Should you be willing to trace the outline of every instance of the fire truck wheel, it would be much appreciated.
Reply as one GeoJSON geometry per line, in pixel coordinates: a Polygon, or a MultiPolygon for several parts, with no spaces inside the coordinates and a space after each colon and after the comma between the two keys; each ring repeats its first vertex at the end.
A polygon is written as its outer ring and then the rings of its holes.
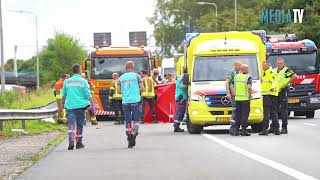
{"type": "Polygon", "coordinates": [[[316,111],[307,111],[306,114],[306,118],[310,119],[314,118],[315,112],[316,111]]]}

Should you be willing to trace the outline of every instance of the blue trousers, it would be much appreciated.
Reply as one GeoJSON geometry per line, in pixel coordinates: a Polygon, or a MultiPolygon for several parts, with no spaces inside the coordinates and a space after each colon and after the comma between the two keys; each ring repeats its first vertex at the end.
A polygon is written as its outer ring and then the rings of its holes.
{"type": "Polygon", "coordinates": [[[85,108],[80,108],[82,109],[75,109],[67,110],[68,129],[68,133],[69,143],[75,142],[74,141],[75,138],[76,142],[77,143],[78,143],[82,142],[83,134],[83,125],[85,118],[85,108]]]}
{"type": "Polygon", "coordinates": [[[140,102],[138,103],[134,103],[124,104],[122,105],[124,116],[126,123],[125,122],[126,128],[126,134],[132,134],[137,135],[139,131],[139,127],[141,118],[141,104],[140,102]]]}

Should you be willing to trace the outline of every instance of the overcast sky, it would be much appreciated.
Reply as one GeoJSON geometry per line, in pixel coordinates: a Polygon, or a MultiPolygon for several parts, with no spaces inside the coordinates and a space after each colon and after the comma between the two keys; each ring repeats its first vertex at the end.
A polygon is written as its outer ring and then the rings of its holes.
{"type": "Polygon", "coordinates": [[[17,57],[26,59],[36,54],[35,41],[35,18],[33,15],[17,13],[8,11],[9,10],[22,10],[35,12],[38,16],[39,47],[45,45],[47,39],[53,37],[54,31],[62,31],[74,36],[79,39],[84,46],[93,45],[93,32],[112,32],[112,43],[118,45],[128,45],[128,31],[147,31],[149,37],[152,33],[152,27],[148,22],[146,18],[152,16],[155,4],[154,0],[2,0],[3,18],[5,60],[14,57],[14,45],[18,45],[17,57]]]}

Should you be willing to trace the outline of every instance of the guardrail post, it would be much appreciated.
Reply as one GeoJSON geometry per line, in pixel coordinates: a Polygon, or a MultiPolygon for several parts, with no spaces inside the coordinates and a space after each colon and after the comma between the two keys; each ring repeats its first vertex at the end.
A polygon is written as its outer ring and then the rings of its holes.
{"type": "Polygon", "coordinates": [[[3,121],[0,120],[0,131],[3,131],[3,121]]]}
{"type": "Polygon", "coordinates": [[[26,129],[26,121],[24,120],[22,120],[22,129],[26,129]]]}

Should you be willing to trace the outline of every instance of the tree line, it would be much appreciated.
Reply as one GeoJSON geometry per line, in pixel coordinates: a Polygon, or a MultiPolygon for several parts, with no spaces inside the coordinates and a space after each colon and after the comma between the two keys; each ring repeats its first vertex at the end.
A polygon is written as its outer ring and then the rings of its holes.
{"type": "MultiPolygon", "coordinates": [[[[40,74],[40,81],[42,85],[48,82],[57,80],[62,73],[66,73],[71,74],[71,66],[76,63],[81,63],[86,56],[86,52],[84,48],[80,44],[79,40],[65,33],[61,32],[56,32],[53,38],[48,39],[46,45],[42,49],[39,54],[40,74]]],[[[36,56],[26,60],[17,59],[17,68],[18,72],[36,72],[36,56]]],[[[5,65],[5,71],[9,72],[13,72],[13,66],[14,62],[13,59],[9,59],[5,65]]]]}
{"type": "Polygon", "coordinates": [[[206,0],[206,2],[215,3],[217,7],[217,11],[218,17],[216,17],[214,6],[208,5],[202,5],[198,3],[203,0],[156,0],[156,7],[153,15],[148,19],[150,24],[154,25],[154,35],[157,47],[160,47],[160,51],[166,54],[171,54],[175,52],[182,52],[182,43],[187,32],[199,32],[203,33],[210,32],[216,32],[231,31],[235,30],[239,31],[254,30],[266,30],[268,34],[278,34],[295,33],[299,39],[303,39],[307,38],[313,40],[320,47],[320,0],[288,0],[284,1],[276,0],[261,1],[253,0],[237,0],[237,23],[236,28],[234,22],[234,0],[206,0]],[[266,24],[261,21],[263,9],[287,9],[304,9],[303,23],[299,24],[288,23],[278,24],[266,24]]]}

